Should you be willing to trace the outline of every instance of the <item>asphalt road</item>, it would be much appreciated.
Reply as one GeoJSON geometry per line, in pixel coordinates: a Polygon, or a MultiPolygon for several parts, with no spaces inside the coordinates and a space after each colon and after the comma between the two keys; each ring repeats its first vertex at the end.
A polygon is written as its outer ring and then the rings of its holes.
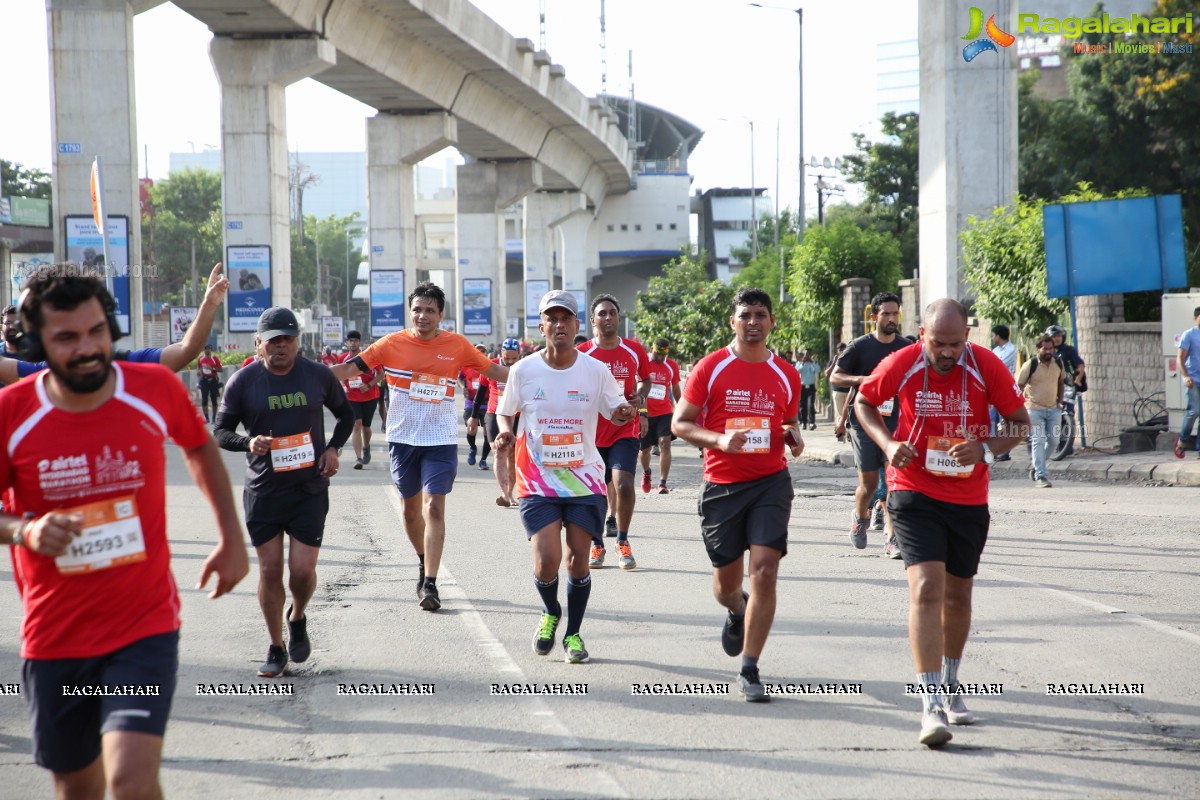
{"type": "MultiPolygon", "coordinates": [[[[725,656],[718,641],[724,614],[711,597],[711,579],[695,512],[699,473],[695,449],[677,443],[671,495],[639,494],[632,534],[637,571],[597,570],[584,635],[592,663],[567,666],[559,653],[540,659],[529,648],[540,610],[518,513],[496,507],[493,476],[463,463],[449,505],[441,612],[425,613],[415,605],[416,560],[399,523],[399,505],[378,446],[367,470],[343,469],[335,481],[317,592],[309,612],[314,655],[282,681],[292,696],[200,696],[198,684],[253,684],[268,643],[255,599],[256,567],[232,595],[213,602],[192,588],[214,535],[212,516],[177,455],[172,455],[168,493],[174,565],[183,595],[182,662],[161,778],[169,798],[611,797],[1200,797],[1200,620],[1196,616],[1198,536],[1195,489],[1064,482],[1044,491],[1017,477],[993,482],[991,535],[977,583],[973,632],[959,677],[966,683],[1000,685],[1003,693],[970,699],[981,720],[936,753],[918,745],[919,699],[903,694],[913,675],[906,634],[907,595],[901,563],[882,558],[882,534],[872,533],[867,551],[852,550],[846,535],[855,475],[844,467],[802,461],[791,468],[797,492],[780,579],[778,617],[760,665],[765,681],[799,687],[830,684],[858,694],[778,694],[769,705],[743,703],[732,686],[738,662],[725,656]],[[1142,695],[1047,695],[1047,684],[1144,684],[1142,695]],[[493,685],[561,685],[587,694],[540,696],[493,694],[493,685]],[[635,686],[665,684],[730,694],[633,695],[635,686]],[[378,684],[410,693],[375,696],[339,694],[339,684],[378,684]]],[[[32,763],[24,698],[0,695],[0,798],[48,797],[50,777],[32,763]]],[[[10,587],[0,591],[0,683],[19,681],[19,598],[10,587]]],[[[226,453],[235,486],[241,482],[241,457],[226,453]]],[[[11,566],[5,559],[0,581],[12,586],[11,566]]]]}

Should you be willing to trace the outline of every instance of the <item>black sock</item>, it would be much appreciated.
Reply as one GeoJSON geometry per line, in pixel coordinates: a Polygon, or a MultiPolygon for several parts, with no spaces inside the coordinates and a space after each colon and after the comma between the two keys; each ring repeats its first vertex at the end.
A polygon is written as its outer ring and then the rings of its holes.
{"type": "Polygon", "coordinates": [[[562,614],[561,604],[558,599],[557,595],[559,584],[559,578],[557,575],[550,581],[545,582],[540,580],[535,576],[534,579],[535,585],[542,600],[545,613],[561,618],[562,614]]]}
{"type": "Polygon", "coordinates": [[[590,595],[591,585],[590,574],[580,579],[569,577],[566,591],[568,610],[568,619],[564,637],[579,633],[590,595]]]}
{"type": "Polygon", "coordinates": [[[436,587],[436,576],[432,577],[425,577],[425,585],[431,587],[436,587]]]}
{"type": "Polygon", "coordinates": [[[470,450],[474,451],[477,449],[476,444],[476,435],[469,433],[465,436],[470,450]]]}
{"type": "Polygon", "coordinates": [[[618,544],[622,543],[627,542],[628,538],[628,532],[618,531],[617,540],[618,544]]]}

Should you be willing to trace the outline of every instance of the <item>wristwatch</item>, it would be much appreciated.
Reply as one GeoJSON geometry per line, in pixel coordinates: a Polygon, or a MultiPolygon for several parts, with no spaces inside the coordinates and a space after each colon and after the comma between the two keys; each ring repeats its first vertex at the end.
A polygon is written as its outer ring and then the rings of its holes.
{"type": "Polygon", "coordinates": [[[981,442],[983,453],[983,460],[985,464],[989,466],[993,465],[995,461],[995,457],[989,446],[986,442],[981,442]]]}

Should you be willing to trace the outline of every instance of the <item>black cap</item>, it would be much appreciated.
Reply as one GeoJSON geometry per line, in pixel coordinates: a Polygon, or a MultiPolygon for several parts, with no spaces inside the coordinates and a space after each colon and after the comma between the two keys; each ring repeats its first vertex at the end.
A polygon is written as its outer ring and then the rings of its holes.
{"type": "Polygon", "coordinates": [[[279,307],[272,307],[263,312],[259,319],[257,334],[258,338],[265,341],[281,336],[299,337],[300,332],[298,323],[294,314],[290,309],[279,307]]]}

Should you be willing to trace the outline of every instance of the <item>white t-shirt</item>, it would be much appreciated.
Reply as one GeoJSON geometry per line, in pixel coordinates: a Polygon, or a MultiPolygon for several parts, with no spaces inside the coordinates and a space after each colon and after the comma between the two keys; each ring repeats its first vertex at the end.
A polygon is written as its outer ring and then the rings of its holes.
{"type": "Polygon", "coordinates": [[[506,390],[497,408],[497,415],[522,415],[515,456],[517,496],[576,497],[606,494],[603,461],[595,444],[598,416],[610,418],[613,411],[626,401],[622,390],[604,363],[579,353],[572,367],[560,370],[550,367],[540,353],[520,361],[510,369],[506,390]]]}

